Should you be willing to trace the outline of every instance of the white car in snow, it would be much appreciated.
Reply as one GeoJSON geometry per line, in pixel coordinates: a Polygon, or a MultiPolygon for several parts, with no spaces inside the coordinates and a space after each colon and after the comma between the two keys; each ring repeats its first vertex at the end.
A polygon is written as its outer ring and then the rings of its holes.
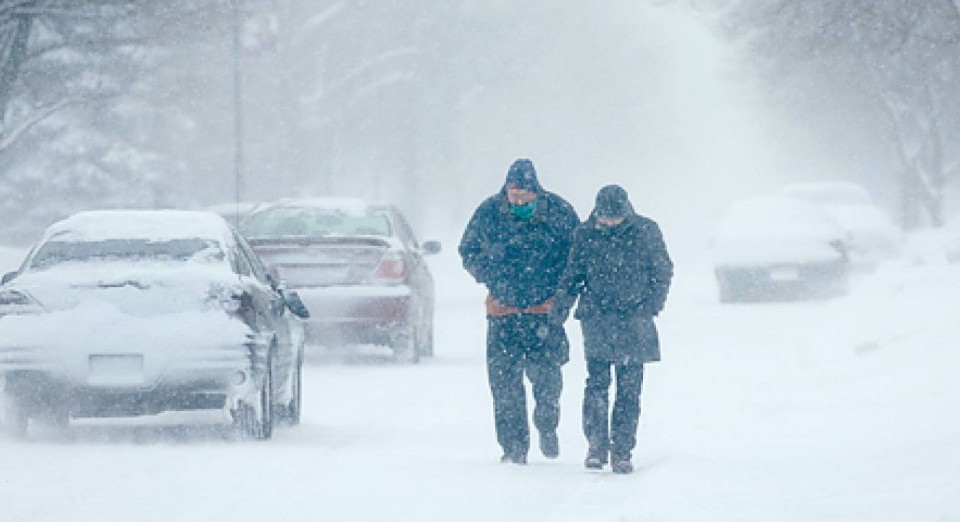
{"type": "Polygon", "coordinates": [[[825,297],[846,292],[850,264],[847,252],[846,231],[819,207],[794,198],[779,196],[762,196],[740,201],[733,205],[722,219],[712,242],[712,250],[716,277],[722,302],[825,297]]]}
{"type": "Polygon", "coordinates": [[[292,315],[308,316],[297,295],[279,289],[250,247],[221,217],[205,211],[85,211],[50,226],[17,272],[5,274],[0,287],[0,372],[2,376],[6,426],[18,435],[26,435],[31,418],[48,418],[64,428],[72,418],[134,416],[189,410],[220,410],[244,433],[259,439],[270,438],[275,419],[298,423],[301,409],[302,336],[292,315]]]}
{"type": "Polygon", "coordinates": [[[903,244],[903,234],[883,210],[876,206],[865,189],[857,184],[848,182],[812,182],[792,184],[782,187],[777,194],[801,199],[820,206],[848,232],[849,238],[851,263],[855,268],[868,269],[875,267],[878,263],[900,256],[903,244]]]}

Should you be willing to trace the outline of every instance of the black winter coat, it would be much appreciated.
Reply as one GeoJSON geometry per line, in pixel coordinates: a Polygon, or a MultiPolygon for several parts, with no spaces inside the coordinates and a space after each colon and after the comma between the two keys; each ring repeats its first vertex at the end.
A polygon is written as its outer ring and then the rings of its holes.
{"type": "Polygon", "coordinates": [[[582,323],[587,358],[612,360],[637,359],[643,362],[660,360],[659,341],[653,319],[664,307],[673,273],[673,264],[669,256],[658,225],[652,220],[632,213],[620,225],[609,227],[599,226],[593,216],[576,228],[567,267],[560,282],[557,302],[551,315],[555,322],[563,322],[575,300],[580,299],[575,315],[582,323]]]}
{"type": "Polygon", "coordinates": [[[570,204],[558,195],[544,191],[539,194],[536,210],[530,220],[522,220],[512,214],[504,190],[482,202],[468,224],[460,242],[459,251],[465,268],[479,283],[484,284],[495,299],[504,305],[523,309],[542,303],[555,295],[560,277],[566,265],[574,228],[580,223],[576,213],[570,204]]]}

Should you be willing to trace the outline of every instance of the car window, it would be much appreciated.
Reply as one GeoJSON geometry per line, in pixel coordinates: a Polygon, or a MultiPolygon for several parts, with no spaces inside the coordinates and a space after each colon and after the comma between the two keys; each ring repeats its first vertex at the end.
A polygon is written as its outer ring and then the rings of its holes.
{"type": "Polygon", "coordinates": [[[398,210],[393,214],[397,222],[397,226],[399,234],[404,243],[408,245],[412,250],[419,250],[419,245],[411,228],[403,215],[398,210]]]}
{"type": "Polygon", "coordinates": [[[387,237],[392,236],[392,228],[385,212],[376,211],[365,213],[350,212],[340,209],[310,208],[275,208],[251,215],[241,225],[242,233],[248,238],[350,236],[365,235],[387,237]]]}
{"type": "Polygon", "coordinates": [[[257,254],[253,251],[242,237],[235,236],[240,251],[248,263],[252,270],[253,276],[262,283],[269,286],[272,286],[268,271],[257,254]]]}
{"type": "Polygon", "coordinates": [[[239,248],[230,249],[229,257],[233,271],[239,275],[247,276],[251,276],[253,272],[246,257],[239,248]]]}
{"type": "Polygon", "coordinates": [[[53,239],[41,245],[30,260],[30,267],[36,269],[44,269],[58,264],[76,262],[121,261],[216,262],[224,260],[224,253],[220,244],[214,240],[198,238],[185,238],[155,241],[147,239],[109,239],[94,241],[70,241],[53,239]]]}

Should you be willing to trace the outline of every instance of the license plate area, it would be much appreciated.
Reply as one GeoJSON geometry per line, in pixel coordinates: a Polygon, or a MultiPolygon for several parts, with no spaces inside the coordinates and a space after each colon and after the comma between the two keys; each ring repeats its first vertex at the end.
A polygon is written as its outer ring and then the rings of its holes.
{"type": "Polygon", "coordinates": [[[89,356],[88,365],[88,384],[103,386],[140,385],[144,383],[144,363],[142,354],[95,354],[89,356]]]}

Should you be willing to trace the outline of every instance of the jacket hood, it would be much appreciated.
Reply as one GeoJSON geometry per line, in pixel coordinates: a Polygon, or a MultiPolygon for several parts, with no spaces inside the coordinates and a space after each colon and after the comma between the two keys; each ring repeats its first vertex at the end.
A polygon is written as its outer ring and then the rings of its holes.
{"type": "Polygon", "coordinates": [[[539,183],[536,170],[531,160],[527,159],[518,159],[513,163],[509,169],[502,189],[502,193],[506,194],[507,188],[512,186],[540,194],[544,191],[539,183]]]}
{"type": "Polygon", "coordinates": [[[625,218],[635,213],[625,189],[618,185],[608,185],[600,189],[596,197],[595,205],[590,217],[593,219],[597,217],[606,218],[625,218]]]}

